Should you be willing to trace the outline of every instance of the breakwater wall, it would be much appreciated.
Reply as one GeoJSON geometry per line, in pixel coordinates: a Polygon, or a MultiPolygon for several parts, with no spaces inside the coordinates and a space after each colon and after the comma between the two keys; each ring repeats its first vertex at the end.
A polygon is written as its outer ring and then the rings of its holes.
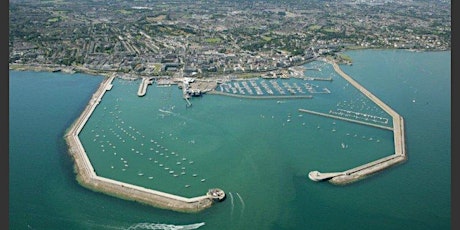
{"type": "MultiPolygon", "coordinates": [[[[334,70],[341,76],[391,116],[393,121],[393,128],[389,130],[393,130],[395,152],[391,155],[345,171],[336,173],[321,173],[317,171],[311,171],[309,174],[309,178],[314,181],[319,181],[328,180],[330,183],[338,185],[345,185],[365,178],[375,173],[401,163],[407,160],[406,148],[405,147],[405,142],[404,119],[390,107],[341,70],[337,63],[326,61],[333,65],[334,70]]],[[[298,109],[301,111],[324,116],[338,118],[334,116],[306,110],[298,109]]],[[[352,121],[343,117],[339,119],[352,121]]],[[[361,124],[363,122],[354,121],[361,124]]],[[[382,126],[378,128],[383,128],[386,126],[382,126]]],[[[376,126],[373,123],[372,126],[376,126]]],[[[386,129],[390,129],[387,126],[386,129]]]]}
{"type": "Polygon", "coordinates": [[[77,175],[77,180],[82,186],[94,191],[99,192],[126,200],[130,200],[155,207],[174,211],[191,213],[200,211],[210,207],[215,201],[219,201],[225,199],[225,193],[219,189],[212,189],[202,196],[191,198],[183,197],[122,182],[102,177],[97,175],[78,136],[93,112],[101,100],[106,91],[111,89],[114,76],[105,78],[96,91],[80,116],[71,126],[66,132],[64,137],[68,146],[69,153],[72,157],[74,161],[74,169],[77,175]]]}

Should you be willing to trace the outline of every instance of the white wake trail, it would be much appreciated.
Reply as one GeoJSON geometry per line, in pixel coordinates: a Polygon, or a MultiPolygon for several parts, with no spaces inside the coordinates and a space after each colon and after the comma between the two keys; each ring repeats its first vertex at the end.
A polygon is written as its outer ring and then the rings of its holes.
{"type": "Polygon", "coordinates": [[[236,193],[240,200],[242,204],[242,212],[240,213],[243,213],[245,208],[245,204],[243,199],[238,192],[236,193]]]}
{"type": "Polygon", "coordinates": [[[232,205],[231,210],[231,216],[233,216],[234,205],[234,201],[233,196],[231,192],[229,192],[230,197],[231,201],[231,207],[232,205]]]}
{"type": "Polygon", "coordinates": [[[147,230],[187,230],[196,229],[206,224],[203,222],[199,223],[198,223],[186,225],[178,225],[168,224],[148,223],[138,223],[129,227],[125,230],[149,229],[147,230]]]}

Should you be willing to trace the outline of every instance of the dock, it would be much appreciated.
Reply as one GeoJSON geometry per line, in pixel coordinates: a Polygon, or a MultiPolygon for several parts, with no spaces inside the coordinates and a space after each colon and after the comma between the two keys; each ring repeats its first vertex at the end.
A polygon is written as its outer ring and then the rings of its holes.
{"type": "MultiPolygon", "coordinates": [[[[72,157],[74,161],[74,168],[77,175],[77,180],[82,186],[92,190],[123,199],[135,201],[144,204],[159,208],[188,213],[193,213],[201,211],[212,206],[213,203],[224,200],[225,196],[224,191],[218,188],[209,189],[203,196],[189,198],[146,188],[99,176],[95,171],[78,136],[81,131],[106,92],[112,88],[112,82],[115,76],[105,78],[97,90],[93,95],[86,107],[79,117],[66,132],[64,137],[68,146],[69,153],[72,157]]],[[[143,83],[148,84],[149,79],[143,79],[143,83]]]]}
{"type": "MultiPolygon", "coordinates": [[[[318,171],[311,171],[308,175],[311,180],[316,181],[324,181],[326,180],[333,184],[340,185],[345,185],[360,180],[380,171],[401,163],[407,160],[407,157],[405,143],[404,120],[402,116],[401,116],[378,98],[341,70],[337,63],[331,62],[336,72],[381,108],[392,117],[393,123],[392,129],[394,136],[394,144],[395,152],[391,155],[348,170],[342,172],[326,173],[322,173],[318,171]]],[[[344,118],[326,114],[305,110],[299,110],[301,111],[334,118],[351,121],[351,119],[344,118]]],[[[367,125],[370,125],[381,128],[385,128],[386,127],[368,123],[367,125]]],[[[359,123],[365,123],[358,121],[352,121],[359,123]]]]}

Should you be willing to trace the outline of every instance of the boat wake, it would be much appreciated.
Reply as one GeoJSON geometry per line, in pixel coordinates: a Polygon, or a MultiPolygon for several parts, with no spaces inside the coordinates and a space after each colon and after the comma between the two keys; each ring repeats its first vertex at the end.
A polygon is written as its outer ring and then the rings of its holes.
{"type": "Polygon", "coordinates": [[[243,213],[245,208],[245,204],[243,200],[243,199],[238,192],[236,193],[239,199],[242,204],[241,216],[243,213]]]}
{"type": "Polygon", "coordinates": [[[197,229],[206,224],[203,222],[199,223],[197,223],[186,225],[177,225],[169,224],[149,223],[138,223],[129,227],[130,228],[126,228],[126,230],[149,229],[147,230],[186,230],[197,229]]]}
{"type": "Polygon", "coordinates": [[[234,205],[234,201],[233,196],[231,192],[229,192],[229,193],[231,200],[231,218],[233,215],[234,205]]]}
{"type": "Polygon", "coordinates": [[[161,109],[159,109],[159,112],[170,114],[175,114],[171,111],[161,109]]]}

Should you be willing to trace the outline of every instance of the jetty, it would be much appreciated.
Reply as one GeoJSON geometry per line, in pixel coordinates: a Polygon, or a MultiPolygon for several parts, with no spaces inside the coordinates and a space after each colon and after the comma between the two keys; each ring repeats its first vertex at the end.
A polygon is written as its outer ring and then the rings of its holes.
{"type": "MultiPolygon", "coordinates": [[[[336,62],[324,60],[333,65],[334,70],[341,76],[391,116],[393,123],[393,127],[389,130],[392,130],[394,135],[394,144],[395,152],[391,155],[348,170],[342,172],[322,173],[318,171],[313,171],[309,172],[308,177],[314,181],[328,181],[333,184],[340,185],[348,184],[365,178],[375,173],[393,166],[407,160],[407,157],[405,144],[404,121],[403,117],[400,115],[378,98],[341,70],[336,62]]],[[[311,113],[318,115],[340,119],[373,126],[380,128],[390,129],[383,126],[361,122],[326,114],[300,109],[299,111],[311,113]]]]}
{"type": "Polygon", "coordinates": [[[149,77],[142,77],[142,80],[140,85],[139,86],[138,93],[136,94],[140,97],[145,96],[147,89],[148,85],[151,85],[153,82],[153,78],[149,77]]]}
{"type": "MultiPolygon", "coordinates": [[[[77,181],[83,186],[91,190],[99,192],[126,200],[130,200],[155,207],[165,209],[181,212],[190,213],[198,212],[210,207],[214,203],[225,199],[225,192],[218,188],[209,189],[203,196],[188,198],[143,187],[99,176],[94,169],[78,136],[95,109],[100,102],[106,91],[112,89],[112,82],[115,76],[105,78],[90,100],[83,112],[67,131],[64,137],[68,146],[69,153],[72,157],[74,161],[74,169],[77,175],[77,181]]],[[[144,87],[151,80],[143,78],[144,87]]]]}

